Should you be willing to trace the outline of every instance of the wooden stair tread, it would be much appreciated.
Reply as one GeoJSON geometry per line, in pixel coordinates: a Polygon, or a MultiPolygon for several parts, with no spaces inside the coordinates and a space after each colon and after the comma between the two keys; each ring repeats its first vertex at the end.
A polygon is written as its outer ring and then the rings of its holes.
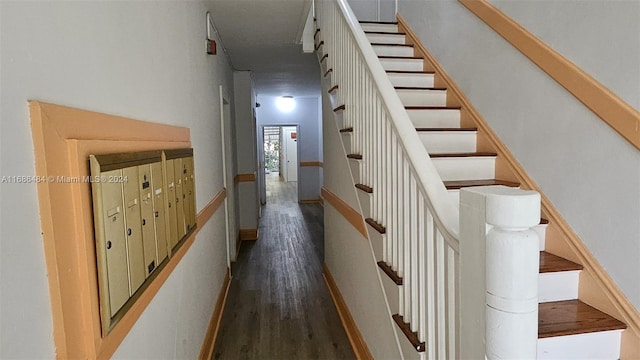
{"type": "Polygon", "coordinates": [[[540,262],[539,271],[541,273],[545,273],[567,271],[582,270],[583,266],[566,259],[550,253],[541,250],[539,264],[540,262]]]}
{"type": "Polygon", "coordinates": [[[366,35],[367,34],[374,34],[391,35],[406,35],[406,33],[398,32],[394,32],[376,31],[364,31],[366,35]]]}
{"type": "Polygon", "coordinates": [[[438,106],[405,106],[406,111],[407,110],[459,110],[462,108],[460,107],[438,106]]]}
{"type": "Polygon", "coordinates": [[[465,180],[445,181],[443,182],[447,190],[455,190],[460,189],[465,187],[484,186],[497,185],[501,185],[511,187],[519,187],[520,184],[513,182],[495,179],[490,179],[486,180],[465,180]]]}
{"type": "Polygon", "coordinates": [[[397,285],[403,285],[403,279],[400,277],[398,275],[390,266],[383,261],[379,261],[377,264],[397,285]]]}
{"type": "Polygon", "coordinates": [[[402,316],[398,314],[394,314],[392,317],[393,319],[400,328],[403,333],[411,343],[416,351],[420,352],[424,352],[426,350],[426,346],[424,342],[420,342],[416,332],[412,332],[409,323],[405,323],[402,316]]]}
{"type": "Polygon", "coordinates": [[[333,109],[334,113],[335,112],[342,110],[346,110],[344,109],[346,108],[344,104],[342,105],[341,105],[333,109]]]}
{"type": "Polygon", "coordinates": [[[431,90],[446,91],[447,89],[448,88],[440,87],[418,87],[414,86],[410,87],[402,86],[397,86],[393,88],[397,90],[431,90]]]}
{"type": "Polygon", "coordinates": [[[362,160],[363,156],[360,154],[349,154],[348,153],[347,158],[351,159],[362,160]]]}
{"type": "Polygon", "coordinates": [[[363,191],[367,193],[373,193],[373,188],[370,187],[363,184],[357,184],[354,186],[358,189],[363,191]]]}
{"type": "Polygon", "coordinates": [[[359,21],[360,24],[383,24],[396,25],[399,23],[395,22],[390,22],[372,21],[359,21]]]}
{"type": "Polygon", "coordinates": [[[367,218],[366,217],[365,222],[372,227],[381,234],[385,234],[386,232],[386,228],[379,224],[374,220],[371,218],[367,218]]]}
{"type": "Polygon", "coordinates": [[[390,56],[384,55],[386,56],[378,56],[378,58],[385,59],[416,59],[423,60],[423,58],[422,57],[412,56],[390,56]]]}
{"type": "Polygon", "coordinates": [[[349,133],[353,132],[353,127],[350,127],[346,128],[340,129],[340,133],[349,133]]]}
{"type": "Polygon", "coordinates": [[[416,128],[416,131],[421,132],[443,132],[447,131],[456,132],[473,132],[477,131],[477,128],[473,127],[468,127],[470,128],[416,128]]]}
{"type": "Polygon", "coordinates": [[[413,45],[411,44],[403,44],[385,43],[371,43],[372,46],[386,46],[403,47],[413,47],[413,45]]]}
{"type": "Polygon", "coordinates": [[[590,333],[602,331],[617,330],[622,330],[627,328],[626,324],[578,300],[568,300],[564,301],[541,303],[539,305],[538,338],[542,338],[590,333]]]}
{"type": "Polygon", "coordinates": [[[387,70],[386,73],[397,74],[426,74],[435,75],[435,72],[431,71],[421,71],[403,70],[387,70]]]}
{"type": "Polygon", "coordinates": [[[496,157],[498,153],[486,152],[466,152],[464,153],[446,153],[430,154],[428,155],[432,158],[446,158],[467,157],[496,157]]]}

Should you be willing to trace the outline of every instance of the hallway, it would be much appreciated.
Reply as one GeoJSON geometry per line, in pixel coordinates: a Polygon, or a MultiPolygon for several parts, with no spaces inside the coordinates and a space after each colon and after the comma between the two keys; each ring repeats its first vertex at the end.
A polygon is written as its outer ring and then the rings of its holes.
{"type": "Polygon", "coordinates": [[[297,204],[296,199],[296,184],[280,182],[277,174],[268,174],[267,179],[267,203],[264,207],[260,224],[259,240],[254,242],[243,242],[237,262],[232,265],[233,276],[214,351],[214,359],[351,359],[355,357],[322,277],[323,249],[323,208],[318,204],[297,204]]]}

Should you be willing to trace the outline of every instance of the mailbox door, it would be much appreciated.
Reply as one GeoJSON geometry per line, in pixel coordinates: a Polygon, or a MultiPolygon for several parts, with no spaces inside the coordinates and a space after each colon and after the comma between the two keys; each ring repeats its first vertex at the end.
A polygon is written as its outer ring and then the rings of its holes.
{"type": "Polygon", "coordinates": [[[136,167],[129,167],[122,169],[122,175],[126,180],[121,184],[124,194],[124,206],[126,229],[127,248],[129,263],[129,278],[131,286],[130,296],[142,285],[146,277],[144,261],[140,211],[140,198],[138,188],[138,171],[136,167]]]}
{"type": "Polygon", "coordinates": [[[164,180],[162,168],[162,163],[158,162],[151,164],[151,170],[153,194],[154,224],[155,228],[155,233],[157,256],[157,264],[160,264],[168,256],[168,246],[166,226],[165,200],[164,185],[164,180]]]}
{"type": "Polygon", "coordinates": [[[184,185],[183,187],[184,180],[182,174],[183,167],[182,166],[182,159],[178,158],[179,159],[174,159],[174,176],[176,196],[176,211],[178,242],[182,239],[186,233],[186,228],[184,212],[184,202],[183,197],[184,185]]]}
{"type": "Polygon", "coordinates": [[[151,181],[151,168],[150,164],[146,164],[138,166],[138,170],[139,174],[138,183],[140,193],[141,209],[142,233],[145,267],[147,277],[151,274],[158,264],[157,263],[156,242],[155,237],[154,220],[153,201],[151,181]]]}
{"type": "MultiPolygon", "coordinates": [[[[104,225],[104,243],[98,245],[104,247],[103,250],[106,255],[106,262],[110,315],[113,316],[124,304],[129,298],[130,293],[129,288],[129,281],[127,265],[127,250],[125,234],[125,226],[122,187],[121,183],[111,183],[105,182],[100,184],[102,192],[102,209],[104,225]]],[[[120,176],[122,173],[120,169],[102,173],[104,177],[113,176],[120,176]]]]}

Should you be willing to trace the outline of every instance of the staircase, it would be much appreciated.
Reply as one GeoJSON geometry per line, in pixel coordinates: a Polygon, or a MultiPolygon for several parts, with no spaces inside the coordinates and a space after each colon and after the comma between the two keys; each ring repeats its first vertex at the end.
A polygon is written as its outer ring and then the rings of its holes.
{"type": "MultiPolygon", "coordinates": [[[[496,185],[518,188],[522,185],[513,181],[513,176],[498,176],[505,170],[495,171],[499,154],[491,149],[472,122],[463,118],[461,107],[455,105],[456,101],[449,98],[447,89],[437,74],[417,52],[405,33],[398,30],[398,23],[360,22],[361,27],[403,106],[422,144],[426,150],[452,202],[458,205],[460,188],[496,185]]],[[[406,249],[394,250],[386,234],[398,230],[387,227],[381,216],[391,216],[376,208],[374,195],[378,189],[375,175],[371,175],[365,162],[366,146],[354,133],[364,123],[348,119],[351,107],[359,105],[348,91],[355,91],[353,85],[341,84],[334,75],[337,66],[347,66],[349,71],[359,71],[354,66],[341,60],[331,61],[332,54],[326,51],[321,29],[316,29],[316,49],[334,111],[337,126],[342,136],[344,146],[369,232],[393,319],[401,336],[401,346],[407,358],[453,357],[457,352],[449,347],[440,336],[431,332],[451,329],[427,324],[413,324],[418,316],[407,309],[411,298],[417,296],[406,289],[407,282],[416,279],[406,279],[401,266],[396,266],[406,249]],[[437,349],[430,349],[421,331],[427,333],[426,337],[439,337],[437,349]],[[404,309],[405,316],[400,315],[400,309],[404,309]]],[[[627,328],[624,323],[579,300],[579,282],[582,265],[545,251],[545,234],[549,221],[540,218],[540,224],[534,228],[539,235],[538,318],[537,358],[542,359],[582,359],[587,358],[620,359],[621,334],[627,328]]],[[[390,173],[407,171],[405,164],[384,163],[390,173]]],[[[410,196],[395,197],[391,194],[383,194],[384,199],[415,204],[410,196]]],[[[401,230],[397,236],[409,234],[408,230],[401,230]]],[[[393,210],[402,212],[402,206],[394,206],[393,210]]],[[[406,212],[399,217],[410,215],[406,212]]],[[[415,186],[407,182],[405,186],[415,186]]]]}

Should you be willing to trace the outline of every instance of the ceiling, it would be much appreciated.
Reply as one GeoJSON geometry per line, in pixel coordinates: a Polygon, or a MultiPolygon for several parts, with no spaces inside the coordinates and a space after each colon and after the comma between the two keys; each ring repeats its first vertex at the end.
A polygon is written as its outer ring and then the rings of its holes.
{"type": "Polygon", "coordinates": [[[315,54],[303,54],[300,39],[311,4],[311,0],[212,0],[212,16],[224,46],[228,50],[234,70],[252,70],[256,91],[260,95],[278,95],[317,96],[320,92],[320,71],[315,54]]]}

